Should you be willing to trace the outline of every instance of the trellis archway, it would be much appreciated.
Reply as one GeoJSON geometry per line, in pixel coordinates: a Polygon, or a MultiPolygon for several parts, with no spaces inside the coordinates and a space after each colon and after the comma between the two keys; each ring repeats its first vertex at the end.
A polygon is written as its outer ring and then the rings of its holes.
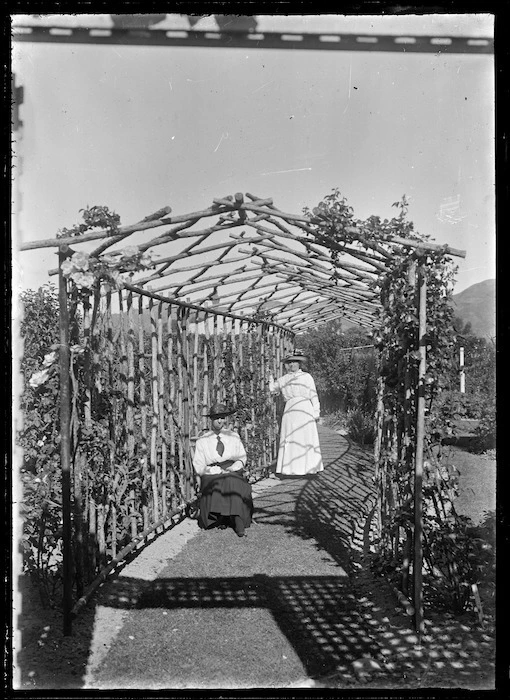
{"type": "Polygon", "coordinates": [[[53,246],[59,249],[59,268],[49,273],[59,275],[61,311],[60,363],[61,381],[61,450],[64,527],[64,628],[69,634],[75,591],[83,602],[84,584],[92,582],[86,594],[130,551],[153,532],[180,518],[192,495],[191,440],[200,428],[200,418],[210,398],[243,399],[245,439],[253,444],[267,433],[252,473],[263,470],[274,455],[276,415],[265,399],[265,369],[276,370],[284,352],[291,348],[295,334],[334,318],[345,318],[367,328],[376,328],[382,304],[374,283],[392,271],[396,251],[415,250],[419,265],[417,307],[421,323],[415,351],[420,354],[420,367],[415,379],[416,423],[414,459],[415,538],[414,591],[417,629],[421,628],[421,486],[423,463],[423,386],[426,364],[426,293],[422,271],[428,254],[465,255],[462,251],[386,231],[383,237],[372,237],[358,225],[343,225],[328,242],[316,235],[318,225],[329,220],[321,208],[297,216],[277,209],[270,198],[239,194],[214,200],[209,208],[176,217],[168,206],[133,225],[123,227],[107,208],[94,207],[84,212],[84,224],[62,231],[57,238],[23,245],[22,250],[53,246]],[[103,426],[93,439],[103,444],[102,469],[87,470],[92,448],[83,437],[94,424],[103,426]],[[163,226],[168,228],[154,238],[152,230],[163,226]],[[204,228],[203,220],[216,219],[204,228]]]}

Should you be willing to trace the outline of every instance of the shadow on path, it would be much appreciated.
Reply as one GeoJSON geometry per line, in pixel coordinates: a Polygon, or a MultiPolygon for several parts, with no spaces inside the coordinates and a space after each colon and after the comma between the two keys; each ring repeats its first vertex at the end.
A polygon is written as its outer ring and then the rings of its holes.
{"type": "Polygon", "coordinates": [[[249,577],[161,578],[147,586],[137,579],[115,584],[107,603],[111,607],[132,608],[132,623],[126,626],[109,655],[108,664],[110,671],[102,675],[102,687],[108,687],[108,680],[122,679],[123,687],[151,685],[157,676],[157,687],[185,687],[190,681],[202,686],[212,687],[213,675],[227,687],[234,682],[241,686],[262,687],[277,686],[304,676],[316,677],[335,672],[349,673],[352,662],[365,654],[376,656],[379,650],[373,630],[378,625],[369,608],[363,608],[354,597],[347,580],[338,576],[270,576],[258,574],[249,577]],[[256,640],[264,628],[266,634],[271,620],[277,624],[280,634],[271,633],[274,640],[283,635],[303,666],[294,663],[291,674],[287,679],[268,657],[271,653],[276,661],[276,647],[266,635],[263,650],[256,640]],[[195,622],[192,626],[204,639],[195,636],[195,677],[190,678],[186,655],[191,641],[182,625],[183,611],[191,611],[195,622]],[[214,673],[211,667],[211,657],[219,652],[223,660],[214,673]],[[171,640],[172,619],[179,627],[180,635],[171,640]],[[200,658],[204,651],[204,640],[209,659],[200,658]],[[148,668],[147,648],[150,656],[152,667],[148,668]],[[252,657],[246,664],[246,651],[252,657]],[[245,635],[245,644],[239,640],[245,635]]]}
{"type": "Polygon", "coordinates": [[[362,448],[331,430],[319,427],[320,438],[325,470],[316,475],[300,478],[295,477],[281,478],[281,484],[257,498],[255,518],[258,523],[277,524],[285,525],[291,533],[307,539],[313,539],[317,548],[327,551],[345,570],[350,569],[353,553],[362,551],[364,547],[365,525],[370,523],[370,516],[375,503],[374,464],[372,450],[362,448]]]}
{"type": "Polygon", "coordinates": [[[356,600],[347,573],[350,563],[351,540],[368,509],[373,488],[371,453],[354,447],[335,432],[322,428],[320,434],[325,471],[312,477],[286,478],[260,494],[255,501],[254,523],[247,539],[241,542],[229,531],[201,531],[151,584],[135,579],[116,580],[102,605],[132,610],[96,678],[99,688],[112,688],[122,679],[123,687],[191,688],[196,687],[283,687],[303,677],[318,677],[338,671],[348,677],[352,672],[352,662],[365,655],[375,657],[380,649],[375,633],[379,626],[376,609],[372,610],[368,600],[356,600]]]}
{"type": "MultiPolygon", "coordinates": [[[[361,680],[357,663],[373,663],[371,688],[467,687],[475,687],[477,679],[486,683],[490,673],[491,638],[467,625],[429,625],[423,648],[419,648],[408,617],[395,613],[395,605],[380,580],[360,588],[359,576],[351,577],[352,566],[361,550],[374,503],[373,456],[329,429],[319,428],[325,471],[308,478],[285,478],[260,493],[255,502],[254,522],[247,538],[238,538],[231,530],[197,531],[177,553],[160,554],[163,566],[156,577],[146,576],[143,567],[124,573],[104,586],[95,600],[95,625],[116,624],[118,632],[109,638],[108,652],[93,667],[88,666],[86,687],[81,669],[86,662],[86,649],[75,649],[80,670],[66,685],[48,685],[44,687],[84,687],[88,690],[245,689],[298,687],[312,677],[332,688],[357,688],[361,680]]],[[[187,520],[190,532],[196,525],[187,520]]]]}

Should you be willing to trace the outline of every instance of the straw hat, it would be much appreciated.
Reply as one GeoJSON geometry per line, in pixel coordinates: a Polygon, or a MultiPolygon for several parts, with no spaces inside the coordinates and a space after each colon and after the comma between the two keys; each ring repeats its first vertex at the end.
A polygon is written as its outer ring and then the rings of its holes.
{"type": "Polygon", "coordinates": [[[224,404],[220,403],[216,403],[211,406],[209,413],[206,413],[205,415],[212,418],[229,416],[236,412],[235,409],[230,409],[224,404]]]}
{"type": "Polygon", "coordinates": [[[299,362],[305,362],[307,361],[307,357],[302,351],[296,350],[295,352],[290,354],[286,356],[283,360],[284,363],[294,362],[298,361],[299,362]]]}

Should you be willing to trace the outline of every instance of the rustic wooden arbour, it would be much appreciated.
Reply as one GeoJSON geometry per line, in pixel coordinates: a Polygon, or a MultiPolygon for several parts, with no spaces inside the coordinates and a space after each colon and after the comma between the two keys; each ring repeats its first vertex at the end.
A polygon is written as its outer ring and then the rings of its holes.
{"type": "MultiPolygon", "coordinates": [[[[192,472],[189,458],[192,436],[200,427],[200,412],[211,398],[225,398],[225,381],[230,371],[239,383],[240,368],[248,365],[249,394],[264,393],[264,369],[276,369],[283,353],[291,347],[295,335],[334,318],[344,318],[368,329],[376,327],[380,301],[372,283],[391,268],[395,247],[433,251],[464,257],[464,251],[417,240],[388,235],[383,243],[367,239],[356,227],[345,228],[338,236],[334,251],[316,242],[312,222],[309,216],[289,214],[276,208],[271,199],[238,193],[214,200],[206,209],[175,217],[168,206],[133,225],[98,230],[22,245],[21,250],[58,246],[60,266],[49,274],[59,274],[61,321],[60,369],[61,375],[61,449],[64,533],[64,632],[70,634],[73,603],[73,544],[83,554],[84,522],[95,539],[92,570],[103,567],[89,589],[89,593],[117,563],[150,534],[181,516],[192,494],[192,472]],[[125,502],[110,504],[109,557],[105,533],[105,506],[90,498],[83,503],[84,454],[72,454],[78,428],[94,418],[101,392],[96,389],[105,376],[122,388],[114,407],[118,412],[110,437],[110,456],[117,457],[121,445],[128,464],[141,457],[140,475],[149,482],[138,499],[131,482],[125,502]],[[87,259],[97,265],[121,263],[128,237],[131,253],[159,253],[151,272],[135,272],[116,295],[115,312],[111,289],[94,295],[78,294],[83,321],[76,333],[88,343],[88,378],[83,387],[86,397],[83,416],[73,415],[71,380],[76,382],[71,355],[70,329],[68,288],[62,265],[79,248],[89,248],[87,259]],[[130,530],[128,542],[118,551],[116,509],[119,505],[125,509],[130,530]],[[125,420],[126,430],[114,437],[120,419],[125,420]],[[154,238],[152,229],[166,228],[154,238]],[[254,374],[254,365],[263,371],[254,374]]],[[[423,615],[421,597],[421,491],[424,429],[423,378],[425,373],[426,291],[425,278],[418,267],[416,278],[417,304],[420,320],[420,366],[416,393],[418,400],[414,472],[415,520],[413,590],[416,629],[421,630],[423,615]]],[[[274,456],[276,432],[269,430],[259,470],[274,456]]],[[[252,405],[248,417],[254,425],[260,418],[252,405]]],[[[91,566],[81,555],[75,563],[76,568],[91,566]]],[[[110,479],[116,478],[114,461],[110,460],[110,479]]],[[[269,420],[276,424],[274,411],[269,420]]]]}

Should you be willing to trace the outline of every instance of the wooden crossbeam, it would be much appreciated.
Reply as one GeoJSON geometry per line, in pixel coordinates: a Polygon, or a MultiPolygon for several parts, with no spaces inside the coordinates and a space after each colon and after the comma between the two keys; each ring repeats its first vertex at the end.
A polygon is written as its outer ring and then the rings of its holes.
{"type": "MultiPolygon", "coordinates": [[[[311,244],[306,241],[302,241],[306,251],[298,254],[307,258],[307,260],[311,260],[310,252],[313,252],[313,258],[329,264],[334,269],[341,267],[352,274],[361,277],[370,277],[371,280],[376,273],[372,269],[350,262],[342,260],[340,263],[336,263],[331,257],[318,249],[318,247],[311,244]]],[[[287,252],[294,254],[298,253],[280,241],[275,242],[271,240],[269,242],[265,241],[264,245],[287,252]]],[[[385,272],[386,267],[382,266],[385,272]]]]}
{"type": "MultiPolygon", "coordinates": [[[[336,285],[333,281],[326,279],[319,279],[316,277],[312,277],[304,271],[299,272],[299,273],[287,270],[282,271],[281,266],[276,266],[260,263],[261,267],[288,280],[295,279],[302,282],[304,279],[313,281],[313,283],[320,285],[323,290],[328,290],[328,293],[336,295],[336,296],[346,294],[350,292],[354,293],[352,289],[336,285]]],[[[372,299],[376,298],[375,293],[366,288],[356,288],[355,292],[355,296],[357,295],[372,299]]]]}
{"type": "Polygon", "coordinates": [[[138,245],[139,250],[143,252],[149,249],[165,244],[174,240],[181,240],[185,238],[198,237],[203,235],[225,230],[242,225],[237,220],[230,223],[226,222],[220,224],[216,224],[207,228],[196,231],[180,231],[177,236],[175,233],[164,234],[143,244],[138,245]]]}
{"type": "Polygon", "coordinates": [[[318,325],[322,325],[323,323],[340,318],[345,318],[349,320],[353,323],[369,330],[373,329],[377,322],[367,322],[356,317],[350,316],[344,312],[340,312],[327,315],[322,315],[318,318],[310,318],[290,324],[285,324],[285,326],[295,333],[303,332],[311,327],[318,325]],[[318,319],[319,324],[316,323],[318,319]]]}
{"type": "MultiPolygon", "coordinates": [[[[254,279],[258,277],[258,274],[250,275],[245,275],[245,267],[243,267],[222,275],[218,275],[202,280],[200,285],[191,290],[187,288],[185,294],[188,294],[197,292],[219,284],[225,285],[226,284],[236,284],[254,279]],[[242,274],[243,276],[242,280],[235,279],[231,279],[231,276],[237,274],[242,274]]],[[[153,292],[170,291],[180,286],[178,285],[171,285],[160,288],[153,288],[153,292]]],[[[192,285],[185,284],[180,287],[187,287],[192,285]]]]}
{"type": "MultiPolygon", "coordinates": [[[[176,292],[178,295],[183,288],[192,286],[196,281],[205,282],[208,278],[200,279],[204,273],[211,269],[212,266],[207,266],[206,268],[202,268],[186,282],[176,288],[176,292]]],[[[222,264],[222,259],[230,252],[230,248],[224,248],[222,253],[221,253],[214,266],[215,267],[222,264]]],[[[226,278],[230,274],[239,274],[242,272],[246,271],[247,267],[248,266],[244,265],[239,268],[226,274],[226,278]]]]}
{"type": "MultiPolygon", "coordinates": [[[[294,308],[294,305],[298,306],[299,305],[296,301],[300,296],[308,293],[300,288],[296,293],[296,286],[294,285],[290,293],[277,297],[270,295],[261,299],[259,293],[254,296],[258,296],[258,304],[253,300],[243,305],[235,305],[236,309],[252,307],[250,308],[261,309],[270,301],[280,304],[280,309],[278,313],[284,313],[286,309],[294,308]]],[[[312,297],[303,299],[304,306],[312,301],[331,301],[328,299],[320,298],[315,293],[312,297]]]]}
{"type": "MultiPolygon", "coordinates": [[[[364,280],[369,282],[373,281],[374,277],[359,273],[355,271],[345,270],[340,272],[338,267],[330,263],[330,267],[326,267],[317,263],[314,259],[302,254],[290,250],[287,252],[291,253],[300,260],[305,262],[298,262],[286,259],[282,259],[265,252],[259,254],[265,258],[271,259],[279,263],[289,263],[295,266],[304,266],[325,275],[330,279],[334,274],[340,279],[351,285],[358,286],[363,284],[358,280],[364,280]],[[346,276],[346,272],[351,276],[346,276]]],[[[281,250],[280,246],[274,246],[270,244],[265,244],[263,248],[277,250],[281,250]]]]}
{"type": "MultiPolygon", "coordinates": [[[[329,250],[325,247],[304,237],[297,237],[289,233],[272,231],[265,226],[254,222],[247,219],[246,225],[255,228],[273,236],[274,238],[281,237],[286,238],[303,245],[306,249],[311,250],[321,257],[332,261],[331,255],[324,252],[329,250]]],[[[364,257],[365,261],[369,260],[372,265],[381,271],[387,271],[387,266],[380,262],[381,258],[375,259],[370,259],[365,253],[364,257]]],[[[341,247],[341,252],[358,258],[358,249],[351,245],[346,244],[341,247]]],[[[336,265],[341,267],[346,264],[339,261],[336,265]]],[[[336,249],[340,250],[340,246],[336,249]]]]}
{"type": "MultiPolygon", "coordinates": [[[[180,252],[181,256],[184,253],[189,255],[194,250],[200,245],[201,245],[208,239],[211,234],[205,233],[204,235],[200,236],[197,240],[193,241],[180,252]]],[[[160,275],[166,271],[178,257],[174,255],[169,259],[158,259],[158,264],[162,265],[160,266],[157,271],[160,275]]]]}
{"type": "MultiPolygon", "coordinates": [[[[232,307],[234,307],[238,301],[242,298],[246,300],[260,296],[260,290],[268,288],[275,289],[275,281],[270,281],[268,282],[257,286],[250,290],[246,290],[241,296],[236,293],[224,295],[222,298],[222,303],[231,303],[232,307]],[[230,302],[231,298],[235,301],[230,302]]],[[[295,285],[288,283],[277,283],[276,286],[280,288],[280,289],[289,288],[295,289],[295,285]]],[[[267,279],[267,277],[262,274],[261,279],[267,279]]]]}

